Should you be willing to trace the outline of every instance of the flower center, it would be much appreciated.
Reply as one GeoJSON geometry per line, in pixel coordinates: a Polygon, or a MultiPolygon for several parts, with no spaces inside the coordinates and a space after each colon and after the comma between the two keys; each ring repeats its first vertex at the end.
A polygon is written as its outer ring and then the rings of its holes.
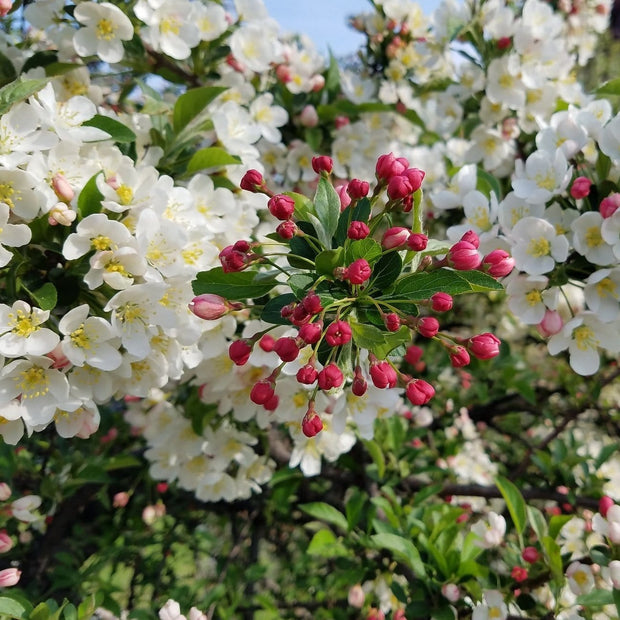
{"type": "Polygon", "coordinates": [[[11,331],[21,337],[27,338],[33,333],[40,329],[40,327],[31,313],[26,314],[22,310],[18,310],[16,315],[10,312],[8,316],[10,325],[12,329],[11,331]]]}
{"type": "Polygon", "coordinates": [[[143,317],[144,313],[143,309],[138,305],[134,303],[128,303],[118,309],[117,314],[120,321],[124,323],[132,323],[136,321],[143,321],[143,317]]]}
{"type": "Polygon", "coordinates": [[[532,290],[525,294],[525,298],[527,302],[530,306],[534,306],[542,302],[542,296],[539,290],[532,290]]]}
{"type": "Polygon", "coordinates": [[[128,185],[123,184],[118,187],[116,191],[119,198],[121,205],[126,206],[130,204],[133,198],[133,191],[128,185]]]}
{"type": "Polygon", "coordinates": [[[91,239],[91,243],[92,247],[98,251],[112,250],[115,249],[115,245],[109,237],[102,235],[97,236],[91,239]]]}
{"type": "Polygon", "coordinates": [[[43,367],[34,366],[20,373],[17,385],[21,392],[21,396],[23,400],[32,399],[43,396],[49,392],[49,380],[43,367]]]}
{"type": "Polygon", "coordinates": [[[90,349],[91,345],[90,340],[84,329],[84,323],[79,328],[75,330],[70,334],[70,338],[72,342],[76,347],[84,349],[90,349]]]}
{"type": "Polygon", "coordinates": [[[586,325],[582,325],[575,329],[574,333],[574,337],[578,350],[585,351],[589,349],[594,349],[598,346],[599,342],[592,328],[586,325]]]}
{"type": "Polygon", "coordinates": [[[96,29],[96,35],[98,39],[109,41],[115,38],[115,32],[116,28],[112,21],[104,18],[101,18],[97,24],[96,29]]]}
{"type": "Polygon", "coordinates": [[[544,237],[539,237],[539,238],[530,240],[528,247],[528,253],[535,258],[538,258],[549,255],[550,251],[550,244],[549,240],[544,237]]]}
{"type": "Polygon", "coordinates": [[[601,234],[600,228],[598,226],[594,226],[587,229],[585,236],[585,240],[588,247],[593,248],[598,247],[604,243],[601,234]]]}
{"type": "Polygon", "coordinates": [[[603,298],[608,297],[618,298],[618,294],[616,284],[612,279],[607,277],[598,282],[596,286],[596,290],[599,297],[603,298]]]}

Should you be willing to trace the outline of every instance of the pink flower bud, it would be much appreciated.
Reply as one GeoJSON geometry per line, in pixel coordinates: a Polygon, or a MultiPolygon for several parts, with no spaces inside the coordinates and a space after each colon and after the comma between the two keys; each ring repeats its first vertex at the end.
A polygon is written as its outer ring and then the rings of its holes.
{"type": "Polygon", "coordinates": [[[119,492],[114,495],[113,500],[113,507],[118,508],[125,507],[128,503],[130,498],[129,493],[125,492],[119,492]]]}
{"type": "Polygon", "coordinates": [[[411,366],[414,366],[420,361],[423,354],[423,349],[418,346],[414,345],[410,345],[407,349],[404,358],[411,366]]]}
{"type": "Polygon", "coordinates": [[[338,116],[334,118],[334,125],[336,129],[340,129],[350,124],[350,120],[348,117],[344,116],[338,116]]]}
{"type": "Polygon", "coordinates": [[[295,360],[300,352],[295,338],[291,337],[281,337],[274,343],[274,350],[283,362],[290,362],[295,360]]]}
{"type": "Polygon", "coordinates": [[[268,379],[258,381],[254,384],[250,392],[250,399],[254,404],[263,405],[273,397],[274,393],[274,383],[268,379]]]}
{"type": "Polygon", "coordinates": [[[167,482],[158,482],[156,486],[156,491],[161,494],[166,493],[169,487],[169,486],[167,482]]]}
{"type": "Polygon", "coordinates": [[[393,177],[401,174],[408,168],[409,164],[405,158],[397,158],[391,153],[383,155],[381,155],[377,161],[375,172],[377,180],[381,183],[386,183],[393,177]]]}
{"type": "Polygon", "coordinates": [[[470,356],[466,349],[462,346],[457,345],[450,350],[450,357],[451,365],[455,368],[460,368],[466,366],[470,363],[470,356]]]}
{"type": "Polygon", "coordinates": [[[287,220],[280,223],[276,228],[276,232],[281,238],[285,240],[289,240],[293,238],[297,234],[298,228],[296,224],[291,220],[287,220]]]}
{"type": "Polygon", "coordinates": [[[316,436],[323,428],[323,423],[315,410],[313,401],[311,401],[307,411],[302,421],[302,430],[305,436],[310,438],[316,436]]]}
{"type": "Polygon", "coordinates": [[[261,349],[262,350],[268,353],[273,351],[275,343],[275,340],[272,335],[267,333],[262,336],[259,341],[258,344],[261,349]]]}
{"type": "Polygon", "coordinates": [[[537,562],[540,556],[536,548],[531,546],[527,546],[529,547],[524,548],[521,555],[522,559],[526,562],[531,564],[537,562]]]}
{"type": "Polygon", "coordinates": [[[306,311],[311,315],[316,315],[323,311],[323,308],[321,304],[320,296],[313,292],[309,292],[303,299],[301,303],[306,311]]]}
{"type": "Polygon", "coordinates": [[[478,235],[474,230],[469,230],[463,234],[460,240],[465,241],[472,244],[477,250],[480,244],[480,240],[478,235]]]}
{"type": "Polygon", "coordinates": [[[283,318],[288,318],[293,324],[297,326],[301,326],[307,323],[311,320],[312,316],[306,309],[303,304],[297,304],[292,311],[288,316],[283,318]]]}
{"type": "Polygon", "coordinates": [[[318,377],[318,385],[321,390],[331,390],[329,389],[340,387],[344,380],[344,375],[338,366],[333,362],[331,362],[320,371],[318,377]]]}
{"type": "Polygon", "coordinates": [[[599,503],[599,511],[601,515],[605,518],[609,509],[616,504],[611,497],[605,495],[600,498],[599,503]]]}
{"type": "Polygon", "coordinates": [[[369,191],[369,182],[357,179],[352,179],[347,186],[347,192],[352,199],[359,199],[364,197],[368,195],[369,191]]]}
{"type": "Polygon", "coordinates": [[[497,278],[504,277],[510,274],[514,268],[515,262],[508,252],[501,249],[495,249],[484,257],[482,261],[482,269],[494,277],[497,278]]]}
{"type": "Polygon", "coordinates": [[[409,196],[413,193],[413,188],[408,178],[403,175],[392,176],[388,182],[387,193],[390,200],[401,200],[409,196]]]}
{"type": "Polygon", "coordinates": [[[588,196],[590,192],[592,181],[586,177],[580,176],[575,179],[572,184],[570,190],[570,195],[575,199],[582,199],[588,196]]]}
{"type": "Polygon", "coordinates": [[[391,332],[395,332],[398,331],[401,325],[401,320],[398,314],[394,313],[389,313],[384,315],[383,319],[387,330],[391,332]]]}
{"type": "Polygon", "coordinates": [[[499,50],[504,50],[508,48],[512,45],[512,41],[511,37],[505,36],[507,37],[501,37],[496,41],[496,45],[499,50]]]}
{"type": "Polygon", "coordinates": [[[331,323],[327,328],[325,332],[325,340],[329,346],[341,346],[349,342],[352,337],[352,332],[351,328],[347,322],[343,320],[338,320],[331,323]]]}
{"type": "Polygon", "coordinates": [[[13,5],[13,1],[11,0],[0,0],[0,17],[5,17],[10,11],[13,5]]]}
{"type": "Polygon", "coordinates": [[[620,206],[620,193],[613,193],[602,200],[599,207],[599,210],[604,219],[611,217],[620,206]]]}
{"type": "Polygon", "coordinates": [[[193,314],[202,319],[209,320],[216,320],[228,313],[231,308],[227,300],[220,296],[215,294],[203,294],[195,297],[187,306],[193,314]]]}
{"type": "Polygon", "coordinates": [[[425,172],[419,169],[415,168],[409,168],[404,171],[403,175],[407,177],[412,187],[413,192],[417,191],[421,187],[423,180],[425,176],[425,172]]]}
{"type": "Polygon", "coordinates": [[[360,397],[364,395],[367,390],[368,384],[363,375],[361,369],[358,365],[355,369],[354,374],[351,390],[354,395],[360,397]]]}
{"type": "Polygon", "coordinates": [[[323,75],[319,74],[314,74],[310,79],[310,87],[312,92],[320,92],[324,88],[325,84],[325,79],[323,75]]]}
{"type": "Polygon", "coordinates": [[[450,583],[442,585],[441,591],[442,595],[451,603],[455,603],[459,601],[461,597],[460,588],[455,584],[450,583]]]}
{"type": "Polygon", "coordinates": [[[421,233],[411,233],[407,240],[407,245],[409,249],[413,251],[420,252],[425,250],[428,244],[428,238],[425,234],[421,233]]]}
{"type": "Polygon", "coordinates": [[[0,553],[5,553],[9,551],[13,546],[13,542],[11,538],[5,530],[0,530],[0,553]]]}
{"type": "Polygon", "coordinates": [[[232,245],[225,247],[219,254],[219,258],[224,272],[228,273],[241,271],[246,268],[250,260],[249,249],[249,243],[244,241],[240,241],[232,245]]]}
{"type": "Polygon", "coordinates": [[[76,218],[77,214],[66,204],[62,202],[58,202],[48,213],[48,223],[52,226],[58,225],[65,226],[70,226],[76,218]]]}
{"type": "Polygon", "coordinates": [[[277,408],[279,404],[279,396],[274,393],[270,399],[266,402],[263,404],[263,408],[268,411],[275,411],[277,408]]]}
{"type": "Polygon", "coordinates": [[[528,572],[526,568],[518,566],[514,566],[511,572],[511,576],[516,582],[520,583],[524,581],[528,578],[528,572]]]}
{"type": "Polygon", "coordinates": [[[311,364],[306,364],[299,369],[296,374],[296,378],[299,383],[306,385],[311,385],[316,381],[318,376],[318,372],[315,367],[311,364]]]}
{"type": "Polygon", "coordinates": [[[360,609],[363,607],[365,599],[365,594],[363,589],[360,584],[356,584],[350,588],[347,599],[350,606],[360,609]]]}
{"type": "Polygon", "coordinates": [[[347,234],[347,238],[354,240],[358,240],[366,238],[370,234],[370,230],[367,224],[361,221],[352,221],[348,229],[347,234]]]}
{"type": "Polygon", "coordinates": [[[431,298],[431,305],[432,309],[436,312],[446,312],[453,308],[453,300],[452,296],[447,293],[439,292],[434,294],[431,298]]]}
{"type": "Polygon", "coordinates": [[[335,187],[335,189],[340,199],[340,207],[341,211],[342,211],[351,204],[352,200],[347,190],[348,185],[344,184],[340,184],[335,187]]]}
{"type": "Polygon", "coordinates": [[[347,273],[347,278],[351,284],[358,285],[362,284],[368,280],[372,274],[372,270],[367,260],[362,258],[359,258],[349,265],[347,273]]]}
{"type": "Polygon", "coordinates": [[[499,348],[501,341],[494,335],[490,333],[484,333],[472,337],[468,339],[467,344],[468,351],[478,359],[483,360],[491,359],[499,354],[499,348]]]}
{"type": "Polygon", "coordinates": [[[292,75],[290,66],[283,64],[276,66],[276,78],[281,82],[285,84],[292,80],[292,75]]]}
{"type": "Polygon", "coordinates": [[[306,105],[302,110],[300,114],[299,118],[301,125],[308,128],[312,128],[317,126],[319,122],[319,117],[316,108],[312,105],[306,105]]]}
{"type": "Polygon", "coordinates": [[[0,484],[0,501],[4,501],[8,500],[11,496],[12,495],[12,491],[10,487],[7,483],[3,482],[1,483],[0,484]]]}
{"type": "Polygon", "coordinates": [[[421,317],[417,322],[416,328],[418,332],[421,335],[428,338],[432,338],[438,333],[439,329],[439,324],[438,320],[434,317],[421,317]]]}
{"type": "Polygon", "coordinates": [[[259,171],[254,169],[249,169],[244,175],[241,180],[240,185],[241,189],[255,193],[259,193],[263,191],[265,184],[263,176],[259,171]]]}
{"type": "Polygon", "coordinates": [[[305,344],[310,345],[314,344],[319,341],[321,337],[323,326],[322,321],[316,321],[318,322],[308,323],[300,327],[298,336],[305,344]]]}
{"type": "Polygon", "coordinates": [[[250,341],[243,339],[232,342],[230,345],[228,353],[230,358],[236,365],[241,366],[247,363],[252,351],[252,345],[250,341]]]}
{"type": "Polygon", "coordinates": [[[406,245],[412,232],[406,228],[400,227],[391,227],[383,235],[381,242],[382,247],[387,250],[391,249],[400,248],[406,245]]]}
{"type": "Polygon", "coordinates": [[[383,360],[375,363],[371,363],[369,372],[374,386],[380,389],[389,388],[393,388],[397,386],[398,376],[396,370],[392,367],[388,361],[383,360]]]}
{"type": "Polygon", "coordinates": [[[547,309],[541,321],[537,326],[538,331],[543,337],[547,338],[560,332],[563,328],[564,322],[559,312],[547,309]]]}
{"type": "Polygon", "coordinates": [[[447,261],[450,266],[457,270],[470,270],[477,269],[481,263],[481,258],[476,247],[471,243],[467,241],[459,241],[452,246],[448,253],[447,261]]]}
{"type": "Polygon", "coordinates": [[[21,572],[16,568],[8,568],[0,571],[0,587],[8,587],[16,585],[20,581],[21,572]]]}
{"type": "Polygon", "coordinates": [[[324,155],[320,156],[312,157],[312,167],[314,171],[318,174],[324,172],[328,174],[332,173],[333,167],[333,161],[331,157],[324,155]]]}
{"type": "Polygon", "coordinates": [[[413,379],[407,383],[406,390],[406,396],[413,405],[423,405],[430,401],[430,399],[434,396],[435,391],[432,385],[425,381],[420,379],[413,379]]]}
{"type": "Polygon", "coordinates": [[[75,194],[73,189],[65,177],[61,173],[57,173],[52,180],[52,186],[56,194],[59,199],[65,202],[70,202],[74,198],[75,194]]]}
{"type": "Polygon", "coordinates": [[[268,209],[273,216],[280,220],[289,220],[293,215],[295,208],[295,203],[292,198],[283,194],[276,194],[269,199],[268,204],[268,209]]]}

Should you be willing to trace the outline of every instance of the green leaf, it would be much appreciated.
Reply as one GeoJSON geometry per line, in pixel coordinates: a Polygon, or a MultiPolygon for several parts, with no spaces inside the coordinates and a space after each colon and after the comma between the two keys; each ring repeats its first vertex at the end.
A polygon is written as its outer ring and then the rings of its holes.
{"type": "Polygon", "coordinates": [[[559,545],[549,536],[545,536],[541,541],[545,552],[546,559],[550,569],[553,579],[558,586],[561,586],[564,582],[564,576],[562,559],[559,545]]]}
{"type": "Polygon", "coordinates": [[[57,296],[58,296],[56,287],[51,282],[46,282],[37,290],[29,293],[30,295],[40,308],[45,311],[52,310],[56,307],[57,301],[57,296]]]}
{"type": "Polygon", "coordinates": [[[109,471],[139,467],[143,465],[142,461],[136,457],[130,454],[115,455],[107,459],[105,463],[105,470],[109,471]]]}
{"type": "Polygon", "coordinates": [[[616,78],[608,81],[599,86],[595,91],[595,95],[620,95],[620,78],[616,78]]]}
{"type": "Polygon", "coordinates": [[[254,271],[248,271],[225,273],[220,266],[207,271],[199,272],[192,284],[192,289],[196,295],[208,293],[220,295],[228,300],[243,301],[248,299],[261,297],[269,293],[278,283],[274,277],[265,277],[261,274],[254,271]]]}
{"type": "Polygon", "coordinates": [[[527,522],[527,515],[526,504],[518,488],[511,482],[507,479],[499,476],[495,481],[496,485],[503,496],[519,537],[523,535],[527,522]]]}
{"type": "Polygon", "coordinates": [[[548,535],[555,540],[566,523],[570,521],[573,517],[570,515],[554,515],[549,521],[549,531],[548,535]]]}
{"type": "Polygon", "coordinates": [[[46,602],[42,602],[34,608],[31,612],[29,616],[29,620],[48,620],[52,615],[52,611],[46,602]]]}
{"type": "Polygon", "coordinates": [[[401,273],[402,269],[402,260],[400,256],[397,252],[392,252],[384,254],[374,266],[369,286],[381,290],[385,290],[393,284],[401,273]]]}
{"type": "Polygon", "coordinates": [[[97,186],[96,177],[103,172],[100,171],[90,178],[81,191],[77,203],[78,211],[82,218],[101,211],[101,203],[104,197],[97,186]]]}
{"type": "Polygon", "coordinates": [[[14,65],[6,55],[0,53],[0,85],[4,86],[9,84],[16,79],[17,75],[14,65]]]}
{"type": "Polygon", "coordinates": [[[241,160],[238,156],[232,155],[222,148],[218,147],[207,147],[199,150],[192,156],[187,166],[188,173],[194,173],[200,170],[211,168],[219,168],[228,165],[235,165],[241,163],[241,160]]]}
{"type": "Polygon", "coordinates": [[[344,515],[334,507],[324,502],[311,502],[313,503],[301,504],[299,507],[302,511],[317,519],[330,523],[347,532],[348,526],[347,521],[344,515]]]}
{"type": "Polygon", "coordinates": [[[314,206],[311,200],[305,195],[294,192],[284,192],[285,195],[293,199],[295,205],[294,216],[296,220],[308,220],[308,213],[314,213],[314,206]]]}
{"type": "Polygon", "coordinates": [[[3,593],[0,597],[0,615],[5,615],[19,620],[27,617],[32,610],[32,605],[27,600],[23,599],[18,595],[11,593],[3,593]]]}
{"type": "Polygon", "coordinates": [[[490,199],[490,192],[494,193],[498,199],[501,197],[501,188],[497,178],[492,175],[482,168],[478,167],[477,171],[478,181],[478,189],[490,199]]]}
{"type": "Polygon", "coordinates": [[[344,266],[344,254],[343,247],[331,250],[325,250],[316,255],[315,264],[317,272],[322,275],[333,276],[334,269],[340,266],[344,266]]]}
{"type": "Polygon", "coordinates": [[[454,296],[455,295],[473,292],[485,292],[499,290],[503,290],[503,286],[492,277],[479,271],[458,271],[445,268],[441,268],[435,271],[416,273],[405,276],[398,281],[390,298],[395,300],[390,302],[396,305],[398,299],[403,298],[402,303],[411,303],[411,301],[420,301],[428,299],[437,292],[444,292],[454,296]]]}
{"type": "Polygon", "coordinates": [[[340,212],[340,199],[336,191],[327,178],[321,175],[314,198],[314,206],[317,218],[324,230],[329,243],[325,244],[326,249],[331,249],[331,239],[337,229],[340,212]]]}
{"type": "Polygon", "coordinates": [[[576,603],[588,609],[592,607],[601,607],[607,605],[614,605],[614,597],[612,591],[610,590],[597,589],[577,597],[576,603]]]}
{"type": "Polygon", "coordinates": [[[371,535],[371,540],[377,547],[389,550],[396,556],[403,560],[410,569],[421,579],[426,576],[423,562],[417,549],[411,541],[397,534],[383,533],[371,535]]]}
{"type": "Polygon", "coordinates": [[[48,79],[25,79],[21,77],[16,80],[0,88],[0,115],[5,114],[14,104],[27,98],[39,91],[48,83],[48,79]]]}
{"type": "Polygon", "coordinates": [[[78,616],[76,607],[72,603],[66,602],[62,611],[62,617],[68,620],[78,620],[78,616]]]}
{"type": "Polygon", "coordinates": [[[290,321],[282,317],[281,311],[284,306],[296,301],[296,296],[292,293],[286,293],[270,299],[265,305],[261,313],[260,318],[265,322],[278,325],[290,325],[290,321]]]}
{"type": "Polygon", "coordinates": [[[364,258],[372,265],[375,260],[382,254],[382,249],[380,244],[373,239],[369,238],[352,241],[346,251],[346,263],[349,264],[357,259],[364,258]]]}
{"type": "Polygon", "coordinates": [[[367,349],[372,352],[380,359],[385,359],[391,351],[411,340],[411,334],[408,328],[403,326],[396,332],[391,332],[383,331],[374,325],[358,323],[351,318],[349,322],[351,327],[353,340],[358,347],[367,349]]]}
{"type": "Polygon", "coordinates": [[[366,503],[367,497],[358,487],[352,487],[350,494],[345,507],[348,528],[350,532],[358,523],[362,515],[363,509],[366,503]]]}
{"type": "Polygon", "coordinates": [[[619,618],[620,616],[620,589],[615,589],[611,592],[613,593],[613,598],[616,609],[618,613],[619,618]]]}
{"type": "Polygon", "coordinates": [[[308,555],[314,555],[328,558],[350,556],[350,551],[339,541],[331,530],[325,529],[321,529],[315,533],[307,548],[308,555]]]}
{"type": "Polygon", "coordinates": [[[178,98],[175,104],[173,112],[173,124],[174,130],[177,134],[193,120],[213,100],[227,89],[226,87],[205,86],[189,90],[178,98]]]}
{"type": "Polygon", "coordinates": [[[539,509],[532,506],[527,506],[527,511],[528,519],[535,533],[537,538],[540,540],[548,534],[547,522],[543,514],[539,509]]]}
{"type": "Polygon", "coordinates": [[[364,445],[372,459],[377,468],[377,475],[379,479],[383,478],[385,474],[385,470],[386,464],[384,455],[382,450],[378,443],[373,440],[367,440],[369,441],[364,441],[364,445]]]}
{"type": "Polygon", "coordinates": [[[83,126],[95,127],[109,134],[114,141],[120,143],[129,143],[136,140],[136,136],[133,131],[117,120],[103,115],[96,114],[94,117],[82,123],[83,126]]]}
{"type": "Polygon", "coordinates": [[[295,295],[297,299],[301,300],[307,293],[310,288],[314,283],[315,280],[313,276],[306,274],[294,274],[289,278],[288,283],[289,286],[295,295]]]}

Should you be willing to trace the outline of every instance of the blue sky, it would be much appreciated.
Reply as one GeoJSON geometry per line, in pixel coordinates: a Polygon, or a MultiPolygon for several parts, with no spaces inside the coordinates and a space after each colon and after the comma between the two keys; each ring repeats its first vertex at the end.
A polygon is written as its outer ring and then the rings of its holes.
{"type": "MultiPolygon", "coordinates": [[[[314,42],[318,51],[326,54],[329,46],[337,57],[355,51],[364,40],[362,36],[347,26],[347,16],[364,12],[369,12],[372,8],[369,0],[263,0],[269,14],[279,22],[283,32],[298,32],[307,34],[314,42]]],[[[420,5],[428,16],[438,4],[438,0],[421,0],[420,5]]]]}

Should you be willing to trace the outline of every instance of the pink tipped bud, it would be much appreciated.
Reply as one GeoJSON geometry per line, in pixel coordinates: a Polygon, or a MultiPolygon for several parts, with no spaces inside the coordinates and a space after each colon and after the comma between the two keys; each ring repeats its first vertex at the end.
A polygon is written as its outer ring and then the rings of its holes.
{"type": "Polygon", "coordinates": [[[441,591],[442,595],[451,603],[455,603],[459,601],[461,597],[461,593],[459,588],[456,584],[451,583],[442,585],[441,591]]]}
{"type": "Polygon", "coordinates": [[[231,343],[228,353],[231,360],[238,366],[244,365],[248,360],[252,351],[252,345],[250,341],[243,339],[231,343]]]}
{"type": "Polygon", "coordinates": [[[250,246],[248,242],[244,241],[239,241],[234,244],[226,247],[219,253],[219,260],[225,273],[229,273],[241,271],[246,268],[250,260],[250,256],[249,252],[250,246]]]}
{"type": "Polygon", "coordinates": [[[347,192],[352,199],[359,199],[364,197],[368,195],[369,191],[369,182],[357,179],[352,179],[349,183],[347,187],[347,192]]]}
{"type": "Polygon", "coordinates": [[[276,194],[269,199],[268,204],[268,209],[273,216],[280,220],[289,220],[293,215],[295,208],[295,203],[292,198],[283,194],[276,194]]]}
{"type": "Polygon", "coordinates": [[[398,376],[396,371],[390,364],[390,363],[384,360],[385,361],[379,361],[370,365],[370,375],[374,386],[380,389],[389,388],[393,388],[397,386],[398,376]]]}
{"type": "Polygon", "coordinates": [[[8,552],[13,546],[13,542],[11,538],[5,530],[0,530],[0,554],[8,552]]]}
{"type": "Polygon", "coordinates": [[[365,394],[367,390],[368,384],[363,375],[361,369],[358,365],[354,372],[354,376],[351,388],[352,392],[355,396],[361,397],[365,394]]]}
{"type": "Polygon", "coordinates": [[[55,192],[59,199],[65,202],[70,202],[74,198],[75,194],[73,189],[63,174],[57,173],[52,180],[52,186],[55,192]]]}
{"type": "Polygon", "coordinates": [[[300,122],[303,127],[312,128],[317,126],[319,122],[319,117],[316,108],[312,105],[306,105],[302,110],[299,117],[300,122]]]}
{"type": "Polygon", "coordinates": [[[599,511],[601,515],[605,518],[609,509],[616,504],[611,497],[605,495],[600,498],[599,503],[599,511]]]}
{"type": "Polygon", "coordinates": [[[265,183],[264,179],[262,175],[259,171],[254,169],[249,169],[244,175],[241,180],[240,185],[241,189],[255,193],[259,193],[263,191],[265,187],[265,183]]]}
{"type": "Polygon", "coordinates": [[[450,357],[451,365],[455,368],[460,368],[466,366],[470,363],[470,356],[465,347],[457,345],[450,350],[450,357]]]}
{"type": "Polygon", "coordinates": [[[510,274],[514,268],[515,262],[508,252],[501,249],[496,249],[486,255],[482,261],[482,269],[492,276],[496,278],[504,277],[510,274]]]}
{"type": "Polygon", "coordinates": [[[130,498],[129,493],[125,492],[119,492],[114,495],[113,500],[113,507],[118,508],[125,507],[128,503],[130,498]]]}
{"type": "Polygon", "coordinates": [[[316,315],[323,311],[323,308],[321,304],[320,296],[313,292],[309,292],[303,299],[301,303],[306,311],[311,315],[316,315]]]}
{"type": "Polygon", "coordinates": [[[263,405],[269,401],[274,395],[274,385],[272,381],[267,379],[256,382],[250,391],[250,399],[254,404],[263,405]]]}
{"type": "Polygon", "coordinates": [[[367,224],[361,221],[352,221],[347,231],[347,238],[354,240],[358,240],[366,238],[370,234],[370,230],[367,224]]]}
{"type": "Polygon", "coordinates": [[[295,360],[298,356],[299,352],[299,348],[296,341],[296,338],[290,337],[281,337],[274,343],[274,350],[283,362],[290,362],[295,360]]]}
{"type": "Polygon", "coordinates": [[[522,559],[526,562],[532,564],[538,561],[539,557],[540,557],[539,553],[535,547],[529,546],[524,548],[521,555],[522,559]]]}
{"type": "Polygon", "coordinates": [[[347,190],[347,184],[340,184],[335,187],[337,193],[340,199],[340,210],[342,211],[351,204],[352,200],[347,190]]]}
{"type": "Polygon", "coordinates": [[[13,1],[11,0],[0,0],[0,17],[5,17],[11,10],[13,5],[13,1]]]}
{"type": "Polygon", "coordinates": [[[333,167],[333,162],[332,158],[328,156],[323,155],[321,156],[317,156],[312,158],[312,167],[314,171],[318,174],[324,172],[328,174],[332,173],[333,167]]]}
{"type": "Polygon", "coordinates": [[[428,244],[428,238],[425,234],[421,233],[411,233],[408,238],[407,243],[408,248],[413,251],[420,252],[425,250],[428,244]]]}
{"type": "Polygon", "coordinates": [[[307,411],[302,421],[302,430],[305,436],[310,438],[316,436],[323,428],[323,424],[320,418],[314,408],[314,404],[311,400],[307,411]]]}
{"type": "Polygon", "coordinates": [[[293,238],[297,234],[298,228],[296,224],[291,220],[287,220],[280,223],[276,228],[276,232],[281,238],[285,240],[289,240],[293,238]]]}
{"type": "Polygon", "coordinates": [[[350,606],[360,609],[363,607],[365,599],[365,594],[363,589],[361,585],[357,584],[350,588],[347,599],[350,606]]]}
{"type": "Polygon", "coordinates": [[[453,308],[453,300],[452,296],[447,293],[439,292],[434,294],[431,298],[431,305],[432,309],[436,312],[446,312],[453,308]]]}
{"type": "Polygon", "coordinates": [[[334,125],[336,129],[340,129],[350,124],[350,120],[348,117],[344,116],[338,116],[334,118],[334,125]]]}
{"type": "Polygon", "coordinates": [[[231,310],[231,305],[221,296],[214,294],[203,294],[195,297],[188,305],[190,311],[199,318],[207,320],[215,320],[220,318],[226,314],[231,310]]]}
{"type": "Polygon", "coordinates": [[[8,568],[0,571],[0,588],[5,587],[10,587],[16,585],[19,581],[21,576],[21,572],[16,568],[8,568]]]}
{"type": "Polygon", "coordinates": [[[316,381],[318,376],[318,372],[315,367],[311,364],[306,364],[299,369],[296,374],[296,378],[299,383],[306,385],[311,385],[316,381]]]}
{"type": "Polygon", "coordinates": [[[413,192],[417,191],[421,187],[423,180],[425,176],[425,172],[419,169],[415,168],[409,168],[404,171],[403,175],[407,177],[412,187],[413,192]]]}
{"type": "Polygon", "coordinates": [[[0,484],[0,501],[4,501],[8,500],[11,496],[12,495],[12,491],[10,487],[7,483],[3,482],[1,483],[0,484]]]}
{"type": "Polygon", "coordinates": [[[463,234],[460,240],[467,242],[473,245],[477,250],[480,244],[480,240],[478,235],[474,230],[469,230],[463,234]]]}
{"type": "Polygon", "coordinates": [[[450,266],[457,270],[472,270],[477,269],[480,265],[482,260],[475,245],[467,241],[461,240],[453,245],[448,252],[447,261],[450,266]]]}
{"type": "Polygon", "coordinates": [[[494,334],[488,333],[483,333],[469,338],[467,342],[467,350],[478,359],[483,360],[491,359],[499,354],[499,349],[501,342],[494,334]]]}
{"type": "Polygon", "coordinates": [[[394,313],[389,313],[384,315],[383,319],[387,330],[391,332],[395,332],[398,331],[401,325],[401,320],[398,314],[394,313]]]}
{"type": "Polygon", "coordinates": [[[281,82],[285,84],[292,80],[292,74],[291,69],[289,65],[281,64],[276,67],[276,78],[281,82]]]}
{"type": "Polygon", "coordinates": [[[602,200],[599,207],[599,210],[604,219],[611,217],[620,206],[620,193],[613,193],[602,200]]]}
{"type": "Polygon", "coordinates": [[[586,177],[582,176],[576,178],[571,186],[570,191],[570,195],[575,199],[582,199],[588,196],[590,192],[592,181],[586,177]]]}
{"type": "Polygon", "coordinates": [[[305,344],[310,345],[314,344],[319,341],[321,337],[323,326],[322,321],[316,321],[318,322],[308,323],[300,327],[298,336],[305,344]]]}
{"type": "Polygon", "coordinates": [[[402,175],[409,165],[408,161],[404,158],[397,158],[391,153],[383,155],[381,155],[377,161],[375,172],[377,180],[381,183],[385,183],[395,176],[402,175]]]}
{"type": "Polygon", "coordinates": [[[344,375],[338,366],[333,362],[331,362],[320,371],[318,377],[318,385],[320,389],[325,391],[342,386],[344,379],[344,375]]]}
{"type": "Polygon", "coordinates": [[[48,213],[48,223],[52,226],[59,225],[69,227],[77,217],[77,213],[71,209],[68,205],[63,202],[58,202],[48,213]]]}
{"type": "Polygon", "coordinates": [[[360,258],[350,264],[347,270],[347,278],[351,284],[360,285],[367,281],[370,277],[372,273],[371,267],[366,259],[360,258]]]}
{"type": "Polygon", "coordinates": [[[325,84],[325,79],[323,75],[319,74],[316,74],[311,77],[309,82],[310,86],[312,92],[320,92],[324,88],[325,84]]]}
{"type": "Polygon", "coordinates": [[[406,245],[411,234],[411,231],[406,228],[400,227],[392,227],[386,231],[383,235],[381,243],[382,247],[386,250],[404,247],[406,245]]]}
{"type": "Polygon", "coordinates": [[[391,178],[388,182],[387,193],[390,200],[401,200],[413,194],[413,188],[408,178],[402,174],[391,178]]]}
{"type": "Polygon", "coordinates": [[[547,338],[560,332],[563,328],[564,322],[559,312],[547,309],[541,321],[537,326],[538,331],[543,337],[547,338]]]}
{"type": "Polygon", "coordinates": [[[418,332],[421,335],[428,338],[433,338],[438,332],[440,327],[438,320],[434,317],[421,317],[417,322],[416,328],[418,332]]]}
{"type": "Polygon", "coordinates": [[[423,350],[421,347],[414,345],[410,345],[407,349],[404,358],[411,366],[415,366],[421,359],[423,354],[423,350]]]}
{"type": "Polygon", "coordinates": [[[349,342],[352,337],[352,331],[350,326],[346,321],[338,320],[330,324],[325,331],[325,340],[329,346],[341,346],[349,342]]]}
{"type": "Polygon", "coordinates": [[[420,406],[425,404],[431,400],[435,393],[435,391],[432,385],[425,381],[420,379],[413,379],[406,385],[406,395],[410,402],[414,405],[420,406]]]}

